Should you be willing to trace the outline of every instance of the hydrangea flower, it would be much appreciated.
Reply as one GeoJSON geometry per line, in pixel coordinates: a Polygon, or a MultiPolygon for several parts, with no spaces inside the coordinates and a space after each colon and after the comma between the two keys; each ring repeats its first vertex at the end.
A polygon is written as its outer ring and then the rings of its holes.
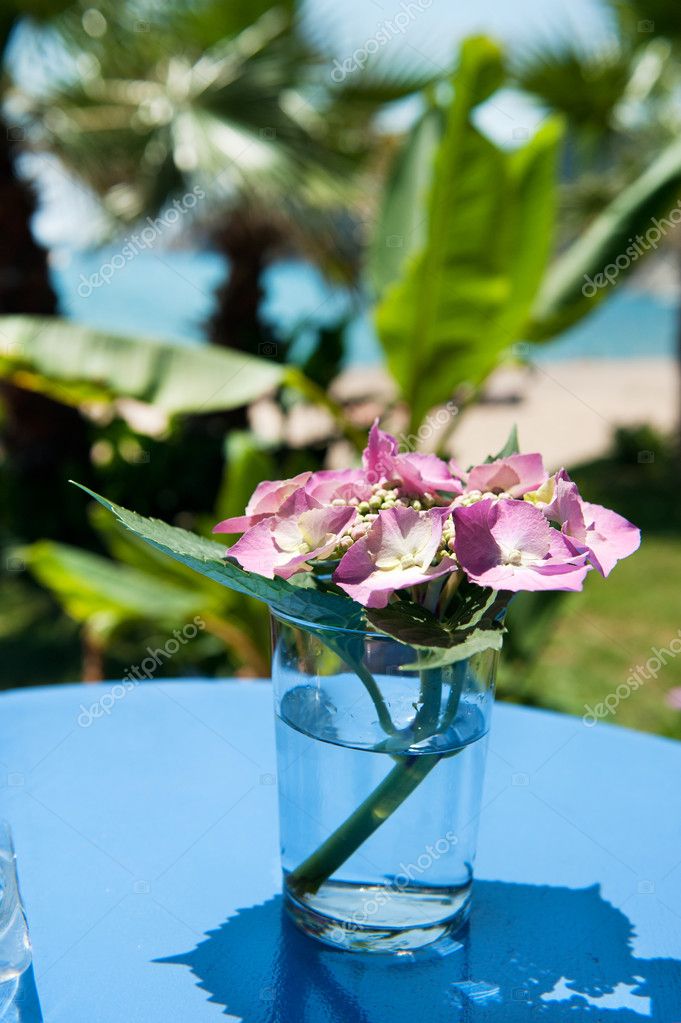
{"type": "Polygon", "coordinates": [[[363,455],[363,465],[368,479],[375,483],[397,480],[410,495],[421,496],[441,491],[448,494],[461,494],[463,487],[460,480],[454,477],[448,464],[435,455],[416,452],[400,453],[396,438],[380,430],[377,419],[370,430],[368,443],[363,455]]]}
{"type": "Polygon", "coordinates": [[[393,592],[428,582],[457,568],[454,561],[445,556],[439,562],[436,558],[442,539],[444,514],[436,508],[422,513],[406,507],[388,509],[378,517],[364,537],[353,544],[344,555],[332,579],[351,597],[367,607],[378,608],[386,606],[393,592]]]}
{"type": "Polygon", "coordinates": [[[598,505],[583,501],[577,487],[565,470],[561,468],[538,492],[525,494],[525,500],[530,501],[542,510],[549,521],[555,522],[579,550],[587,554],[590,562],[603,576],[607,576],[618,561],[634,552],[640,546],[640,530],[617,513],[598,505]]]}
{"type": "Polygon", "coordinates": [[[467,507],[456,508],[453,512],[455,531],[454,547],[457,559],[471,581],[481,586],[498,590],[521,591],[550,590],[581,590],[588,568],[584,563],[586,559],[562,534],[551,526],[541,511],[530,504],[513,501],[496,502],[488,499],[467,507]]]}
{"type": "Polygon", "coordinates": [[[564,469],[549,477],[538,453],[514,454],[475,466],[464,474],[452,460],[448,463],[434,455],[399,451],[398,439],[380,429],[376,420],[370,431],[360,469],[308,471],[289,479],[259,483],[242,516],[222,521],[215,532],[244,532],[228,553],[245,569],[269,577],[288,577],[309,568],[316,561],[338,561],[333,581],[350,596],[370,609],[384,607],[397,591],[410,588],[414,599],[436,607],[439,591],[427,585],[449,573],[459,573],[445,593],[454,594],[462,573],[476,586],[510,592],[521,590],[579,590],[591,566],[606,576],[618,560],[633,552],[640,543],[639,530],[617,513],[585,501],[564,469]]]}
{"type": "Polygon", "coordinates": [[[213,528],[213,532],[234,533],[242,532],[271,515],[277,513],[286,500],[294,493],[306,484],[313,474],[308,470],[294,477],[286,480],[272,481],[264,481],[258,484],[246,507],[244,515],[223,520],[213,528]]]}
{"type": "Polygon", "coordinates": [[[308,495],[294,495],[282,506],[281,514],[271,516],[251,527],[229,550],[229,556],[234,557],[243,568],[269,578],[276,576],[286,578],[306,568],[309,561],[326,559],[337,549],[357,513],[354,507],[320,507],[308,495]]]}
{"type": "Polygon", "coordinates": [[[305,485],[305,489],[308,494],[322,505],[344,502],[349,503],[369,500],[372,494],[372,488],[366,479],[364,471],[360,469],[349,469],[347,470],[321,470],[311,474],[305,485]]]}
{"type": "Polygon", "coordinates": [[[520,497],[528,491],[535,490],[547,480],[548,475],[544,467],[541,455],[533,452],[533,454],[516,454],[471,468],[466,481],[466,490],[497,494],[504,493],[514,497],[520,497]]]}

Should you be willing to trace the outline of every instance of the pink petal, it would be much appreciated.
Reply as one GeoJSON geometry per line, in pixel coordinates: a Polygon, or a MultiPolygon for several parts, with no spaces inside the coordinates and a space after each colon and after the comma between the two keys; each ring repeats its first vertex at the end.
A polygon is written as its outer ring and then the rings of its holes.
{"type": "Polygon", "coordinates": [[[508,565],[501,565],[478,575],[468,573],[469,579],[479,585],[497,590],[518,591],[558,590],[577,591],[582,589],[583,582],[588,570],[588,566],[578,566],[563,564],[552,565],[549,561],[546,565],[536,565],[527,567],[508,565]]]}
{"type": "Polygon", "coordinates": [[[373,484],[389,480],[399,480],[405,492],[417,497],[435,491],[457,494],[463,492],[460,481],[454,478],[447,464],[435,455],[418,452],[399,453],[398,443],[395,437],[380,430],[377,419],[372,426],[367,447],[363,455],[363,463],[368,481],[373,484]]]}
{"type": "Polygon", "coordinates": [[[245,509],[247,514],[253,514],[272,513],[278,511],[284,501],[296,490],[305,485],[311,475],[311,471],[305,471],[290,479],[277,481],[264,481],[258,484],[245,509]]]}
{"type": "Polygon", "coordinates": [[[306,508],[297,518],[272,516],[257,524],[246,532],[228,552],[246,570],[271,578],[277,575],[287,579],[305,566],[307,562],[327,557],[335,550],[340,536],[357,514],[356,509],[351,507],[325,508],[306,508]],[[303,539],[311,549],[302,554],[294,549],[303,539]]]}
{"type": "Polygon", "coordinates": [[[371,497],[372,491],[371,485],[367,482],[364,470],[358,469],[351,469],[342,471],[328,470],[322,470],[312,474],[305,486],[305,491],[321,504],[329,504],[336,499],[349,500],[354,497],[359,501],[367,500],[371,497]]]}
{"type": "Polygon", "coordinates": [[[583,532],[585,528],[583,512],[583,503],[576,484],[570,478],[565,470],[561,469],[554,475],[554,491],[553,500],[542,507],[542,511],[549,521],[556,522],[566,533],[575,538],[579,537],[583,532]]]}
{"type": "Polygon", "coordinates": [[[500,564],[501,558],[501,551],[491,531],[491,527],[496,518],[497,502],[487,499],[476,503],[468,507],[455,508],[452,513],[455,529],[455,551],[458,561],[467,573],[480,574],[500,564]]]}
{"type": "Polygon", "coordinates": [[[428,492],[441,491],[453,494],[460,494],[463,490],[461,482],[453,477],[447,464],[435,455],[415,452],[396,456],[393,461],[393,475],[397,475],[404,483],[408,491],[418,495],[428,492]]]}
{"type": "Polygon", "coordinates": [[[269,513],[253,515],[245,515],[224,520],[212,528],[212,533],[238,533],[243,532],[266,518],[270,517],[269,513]]]}
{"type": "Polygon", "coordinates": [[[392,594],[397,590],[423,583],[455,569],[457,565],[448,557],[434,567],[430,563],[441,542],[443,516],[438,509],[421,515],[413,509],[396,507],[382,512],[364,537],[354,543],[342,558],[334,574],[334,581],[355,600],[368,607],[384,607],[392,594]],[[379,568],[376,562],[397,560],[411,550],[418,552],[419,564],[406,568],[397,564],[395,568],[379,568]]]}
{"type": "Polygon", "coordinates": [[[229,557],[233,557],[245,569],[268,578],[274,578],[275,568],[281,561],[281,552],[275,543],[269,519],[257,524],[248,530],[227,552],[229,557]]]}
{"type": "Polygon", "coordinates": [[[245,531],[279,510],[288,497],[304,486],[312,474],[307,471],[287,480],[273,481],[263,481],[257,485],[246,507],[244,515],[223,520],[214,527],[212,533],[236,533],[245,531]]]}
{"type": "Polygon", "coordinates": [[[528,491],[536,489],[546,481],[547,476],[540,453],[533,454],[516,454],[500,460],[473,467],[468,476],[467,489],[484,492],[506,492],[518,498],[528,491]]]}
{"type": "Polygon", "coordinates": [[[363,466],[366,471],[368,481],[374,484],[389,478],[392,464],[392,457],[398,452],[398,445],[395,437],[379,429],[377,418],[371,426],[367,446],[362,457],[363,466]]]}
{"type": "Polygon", "coordinates": [[[590,553],[593,565],[603,576],[607,576],[619,560],[632,554],[640,546],[640,530],[626,519],[615,512],[598,505],[583,501],[583,506],[586,528],[583,541],[579,541],[590,553]]]}
{"type": "Polygon", "coordinates": [[[458,560],[470,580],[478,585],[511,591],[528,590],[580,590],[586,573],[585,555],[578,553],[572,543],[556,530],[551,528],[539,509],[522,501],[508,500],[493,501],[488,498],[469,507],[455,508],[453,514],[455,529],[455,549],[458,560]],[[536,557],[535,563],[528,565],[505,564],[505,557],[511,549],[536,557]]]}
{"type": "Polygon", "coordinates": [[[496,516],[491,525],[492,534],[498,545],[505,551],[515,549],[542,559],[548,553],[551,540],[551,527],[540,510],[527,503],[521,501],[502,499],[496,503],[496,516]]]}

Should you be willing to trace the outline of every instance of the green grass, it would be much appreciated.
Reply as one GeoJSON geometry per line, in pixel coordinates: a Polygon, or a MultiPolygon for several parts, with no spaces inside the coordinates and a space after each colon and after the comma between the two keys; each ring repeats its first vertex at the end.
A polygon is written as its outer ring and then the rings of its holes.
{"type": "MultiPolygon", "coordinates": [[[[618,565],[606,581],[592,571],[582,594],[568,595],[550,627],[534,662],[527,667],[519,663],[502,665],[499,696],[574,714],[585,714],[585,705],[593,706],[626,682],[633,669],[653,655],[653,647],[666,647],[671,639],[681,636],[681,541],[649,536],[635,555],[618,565]]],[[[620,701],[614,714],[607,715],[604,720],[642,730],[658,732],[681,739],[681,711],[671,709],[665,702],[665,693],[674,686],[681,686],[681,655],[669,660],[656,677],[651,678],[620,701]]]]}
{"type": "MultiPolygon", "coordinates": [[[[543,597],[533,602],[523,596],[515,613],[519,632],[528,632],[531,641],[518,651],[509,642],[500,676],[500,697],[582,716],[587,705],[593,707],[626,683],[633,670],[653,656],[653,648],[668,647],[670,640],[681,637],[681,495],[679,463],[672,450],[648,429],[618,433],[614,455],[574,470],[572,474],[587,499],[614,508],[642,528],[641,550],[617,565],[607,580],[591,571],[582,594],[569,595],[552,605],[543,597]],[[542,621],[539,613],[547,608],[549,612],[542,621]]],[[[616,711],[602,720],[681,739],[681,712],[668,706],[664,696],[674,686],[681,686],[681,655],[669,658],[659,672],[626,695],[622,689],[616,711]]]]}

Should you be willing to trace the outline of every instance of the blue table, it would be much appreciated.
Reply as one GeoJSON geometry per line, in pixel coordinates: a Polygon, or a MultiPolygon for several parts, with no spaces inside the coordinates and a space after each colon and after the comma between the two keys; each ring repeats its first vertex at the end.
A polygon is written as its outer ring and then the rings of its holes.
{"type": "MultiPolygon", "coordinates": [[[[587,728],[579,719],[507,706],[496,707],[480,832],[474,911],[463,949],[445,959],[424,964],[353,957],[317,946],[281,919],[276,817],[275,761],[270,688],[265,682],[170,682],[141,684],[128,691],[108,686],[67,686],[6,693],[0,697],[0,811],[13,825],[21,883],[34,947],[35,976],[45,1023],[215,1023],[227,1015],[253,1023],[426,1023],[601,1020],[612,1023],[681,1020],[681,745],[605,725],[587,728]],[[92,705],[107,711],[94,718],[92,705]]],[[[29,997],[22,1018],[33,1023],[41,1016],[29,997]]]]}

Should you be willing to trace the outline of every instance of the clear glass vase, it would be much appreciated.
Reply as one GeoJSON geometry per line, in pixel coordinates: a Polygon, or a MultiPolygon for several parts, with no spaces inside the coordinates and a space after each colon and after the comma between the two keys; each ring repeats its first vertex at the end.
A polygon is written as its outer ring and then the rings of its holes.
{"type": "Polygon", "coordinates": [[[303,931],[334,947],[375,952],[447,952],[458,945],[454,936],[468,917],[486,748],[498,654],[489,650],[445,667],[424,668],[423,652],[379,634],[315,625],[273,614],[273,676],[276,722],[281,845],[285,900],[289,914],[303,931]]]}

